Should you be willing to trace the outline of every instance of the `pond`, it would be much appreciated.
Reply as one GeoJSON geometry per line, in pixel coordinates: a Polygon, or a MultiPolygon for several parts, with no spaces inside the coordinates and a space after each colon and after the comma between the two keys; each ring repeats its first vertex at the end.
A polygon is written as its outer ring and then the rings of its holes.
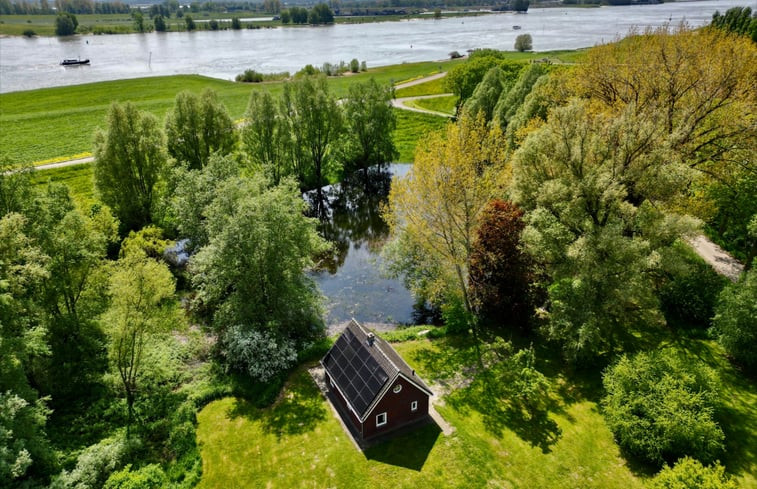
{"type": "Polygon", "coordinates": [[[331,324],[347,321],[352,318],[365,323],[405,324],[423,322],[425,318],[415,305],[413,297],[401,280],[386,277],[384,273],[384,261],[380,254],[389,234],[389,229],[381,215],[380,206],[386,202],[393,175],[404,176],[412,166],[408,164],[393,164],[382,168],[373,168],[366,174],[358,173],[336,185],[324,187],[320,192],[314,191],[305,195],[311,206],[312,214],[320,218],[319,232],[334,245],[330,254],[323,257],[318,268],[312,275],[326,299],[326,323],[331,324]]]}
{"type": "Polygon", "coordinates": [[[194,73],[230,80],[247,68],[267,73],[286,71],[294,72],[308,64],[319,66],[326,62],[336,63],[356,58],[372,67],[408,62],[446,59],[450,52],[487,47],[512,51],[517,34],[532,34],[534,50],[540,51],[586,47],[613,40],[625,34],[633,27],[659,26],[667,21],[676,24],[684,20],[694,27],[708,23],[715,11],[751,3],[740,0],[705,0],[700,1],[592,8],[532,8],[527,14],[501,13],[461,18],[426,19],[360,24],[339,24],[331,26],[158,33],[119,35],[20,38],[20,36],[0,38],[0,93],[126,78],[194,73]],[[63,58],[91,59],[91,66],[62,67],[58,64],[63,58]]]}

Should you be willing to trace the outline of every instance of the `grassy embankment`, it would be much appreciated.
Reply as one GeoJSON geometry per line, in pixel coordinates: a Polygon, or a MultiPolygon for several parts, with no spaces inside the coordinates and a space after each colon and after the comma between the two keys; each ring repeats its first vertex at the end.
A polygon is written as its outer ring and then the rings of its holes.
{"type": "MultiPolygon", "coordinates": [[[[548,376],[554,389],[549,416],[558,429],[495,418],[486,407],[497,400],[465,396],[465,389],[453,392],[437,410],[457,431],[448,437],[432,425],[386,442],[361,453],[350,442],[303,367],[294,373],[276,404],[259,410],[240,398],[228,398],[209,404],[198,416],[198,439],[203,459],[202,489],[230,487],[289,487],[500,488],[644,488],[651,471],[624,459],[600,413],[601,379],[598,371],[575,372],[563,367],[559,361],[542,362],[536,366],[548,376]]],[[[710,341],[669,338],[667,343],[718,370],[722,383],[720,419],[729,440],[723,463],[738,479],[739,488],[757,488],[757,456],[757,389],[728,363],[721,348],[710,341]]],[[[434,340],[412,340],[394,346],[425,379],[445,380],[475,364],[474,348],[463,339],[451,337],[434,340]]],[[[537,351],[541,358],[560,358],[556,352],[537,351]]]]}

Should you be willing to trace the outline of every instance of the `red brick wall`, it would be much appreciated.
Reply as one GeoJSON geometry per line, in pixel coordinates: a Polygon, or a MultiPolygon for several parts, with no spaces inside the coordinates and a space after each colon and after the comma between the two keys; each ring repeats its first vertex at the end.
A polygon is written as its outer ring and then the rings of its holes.
{"type": "Polygon", "coordinates": [[[427,394],[402,377],[398,377],[366,419],[364,423],[363,437],[366,438],[386,432],[419,419],[427,415],[429,398],[427,394]],[[387,412],[387,424],[376,428],[376,416],[383,412],[387,412]],[[411,406],[411,401],[418,401],[418,409],[412,413],[411,406]],[[398,384],[403,386],[399,393],[394,393],[393,389],[398,384]]]}

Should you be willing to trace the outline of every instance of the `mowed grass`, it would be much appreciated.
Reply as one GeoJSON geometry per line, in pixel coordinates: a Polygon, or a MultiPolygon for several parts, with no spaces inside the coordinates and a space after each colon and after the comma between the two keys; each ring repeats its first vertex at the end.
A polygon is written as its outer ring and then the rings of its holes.
{"type": "Polygon", "coordinates": [[[60,183],[68,186],[70,194],[77,203],[82,206],[87,206],[95,201],[93,173],[94,167],[91,163],[39,171],[34,171],[31,178],[33,183],[40,186],[46,185],[49,183],[60,183]]]}
{"type": "MultiPolygon", "coordinates": [[[[283,83],[242,84],[195,75],[142,78],[0,94],[0,157],[17,167],[50,159],[75,155],[91,151],[94,132],[99,127],[105,127],[107,110],[112,102],[132,102],[163,120],[167,111],[172,108],[176,94],[184,90],[200,93],[205,87],[215,90],[235,121],[243,117],[252,90],[267,90],[276,95],[281,94],[283,83]]],[[[329,86],[337,97],[345,96],[350,84],[374,78],[378,82],[384,84],[430,75],[455,63],[451,61],[411,63],[375,68],[360,74],[329,78],[329,86]]]]}
{"type": "Polygon", "coordinates": [[[457,100],[456,96],[453,95],[449,96],[444,96],[425,99],[419,99],[410,101],[405,104],[409,106],[433,111],[451,115],[454,115],[457,100]]]}
{"type": "Polygon", "coordinates": [[[421,140],[431,132],[441,130],[449,123],[450,119],[434,115],[420,113],[399,109],[395,109],[395,113],[397,118],[397,127],[393,134],[394,143],[399,153],[398,162],[413,162],[416,148],[421,140]]]}
{"type": "MultiPolygon", "coordinates": [[[[586,401],[573,402],[553,418],[563,431],[560,439],[545,450],[506,429],[496,435],[491,431],[482,412],[448,404],[439,408],[440,414],[457,429],[451,436],[444,436],[434,424],[361,452],[355,448],[314,386],[306,372],[300,371],[294,374],[280,401],[272,407],[258,410],[242,400],[229,398],[209,404],[198,416],[198,438],[203,459],[203,477],[199,488],[251,487],[428,488],[500,488],[511,487],[534,488],[596,487],[625,489],[642,488],[642,481],[627,468],[594,403],[586,401]]],[[[436,378],[432,372],[440,361],[456,363],[462,358],[446,340],[431,342],[423,340],[398,344],[397,348],[415,369],[428,379],[436,378]]]]}
{"type": "Polygon", "coordinates": [[[395,94],[396,98],[442,94],[446,92],[444,85],[444,77],[426,82],[395,90],[395,94]]]}
{"type": "MultiPolygon", "coordinates": [[[[259,410],[243,399],[229,398],[211,403],[198,414],[198,440],[203,460],[203,477],[199,487],[205,489],[235,487],[301,488],[318,487],[362,488],[604,488],[630,489],[646,487],[654,471],[625,460],[604,421],[598,403],[602,393],[600,372],[561,372],[560,362],[541,362],[540,369],[547,373],[554,387],[549,416],[552,429],[495,419],[482,407],[486,401],[467,398],[465,387],[452,392],[437,409],[456,430],[451,436],[444,436],[434,424],[390,440],[361,453],[354,447],[303,367],[294,373],[275,405],[259,410]]],[[[729,439],[723,461],[729,472],[736,476],[738,487],[755,488],[757,433],[755,422],[757,407],[757,389],[731,366],[716,343],[698,340],[675,340],[673,346],[717,369],[723,384],[721,422],[729,439]]],[[[430,381],[448,380],[474,362],[474,348],[463,339],[451,337],[435,340],[418,340],[395,344],[396,349],[421,376],[430,381]]]]}

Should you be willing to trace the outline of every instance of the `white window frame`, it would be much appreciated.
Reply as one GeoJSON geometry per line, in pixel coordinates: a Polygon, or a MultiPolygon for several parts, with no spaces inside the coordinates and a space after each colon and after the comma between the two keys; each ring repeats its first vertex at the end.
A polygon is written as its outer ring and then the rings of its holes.
{"type": "Polygon", "coordinates": [[[385,412],[378,414],[376,417],[376,427],[380,427],[386,425],[388,421],[388,417],[386,412],[385,412]],[[381,419],[383,416],[383,421],[380,421],[380,417],[381,419]]]}
{"type": "Polygon", "coordinates": [[[418,401],[412,401],[411,404],[411,412],[413,412],[417,411],[418,407],[418,401]]]}

